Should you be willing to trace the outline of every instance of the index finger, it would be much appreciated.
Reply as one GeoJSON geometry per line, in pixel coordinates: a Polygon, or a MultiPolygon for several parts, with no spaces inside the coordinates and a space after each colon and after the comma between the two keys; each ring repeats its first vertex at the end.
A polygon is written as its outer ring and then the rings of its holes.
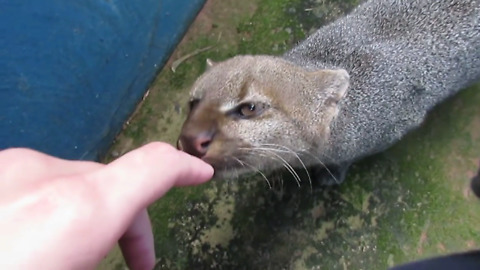
{"type": "Polygon", "coordinates": [[[142,147],[132,151],[104,167],[86,175],[84,177],[94,185],[105,199],[114,205],[119,209],[129,208],[132,215],[136,214],[139,210],[146,207],[165,194],[168,190],[174,186],[194,185],[202,183],[210,179],[213,175],[213,168],[201,160],[178,150],[166,143],[151,143],[142,147]]]}

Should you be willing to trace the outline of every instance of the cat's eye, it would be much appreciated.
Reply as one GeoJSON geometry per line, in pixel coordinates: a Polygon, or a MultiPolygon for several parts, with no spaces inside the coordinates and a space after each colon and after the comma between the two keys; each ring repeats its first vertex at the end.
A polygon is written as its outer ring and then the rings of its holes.
{"type": "Polygon", "coordinates": [[[236,116],[243,119],[248,119],[259,115],[268,107],[267,105],[262,103],[258,103],[258,104],[250,102],[246,102],[241,104],[234,109],[232,113],[236,116]]]}
{"type": "Polygon", "coordinates": [[[191,111],[197,106],[200,101],[200,99],[193,99],[189,101],[189,110],[191,111]]]}
{"type": "Polygon", "coordinates": [[[255,104],[251,103],[245,103],[247,104],[242,104],[239,108],[239,114],[244,117],[250,117],[254,116],[256,112],[256,108],[255,104]]]}

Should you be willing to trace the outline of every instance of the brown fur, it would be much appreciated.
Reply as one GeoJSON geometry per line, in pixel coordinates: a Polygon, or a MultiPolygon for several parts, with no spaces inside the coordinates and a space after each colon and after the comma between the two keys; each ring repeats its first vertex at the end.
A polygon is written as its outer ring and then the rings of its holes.
{"type": "MultiPolygon", "coordinates": [[[[345,94],[349,84],[349,76],[345,70],[330,70],[310,71],[276,57],[268,56],[239,56],[220,63],[208,63],[210,67],[195,83],[191,92],[191,99],[198,101],[198,105],[191,111],[183,126],[180,138],[180,144],[189,143],[196,135],[208,132],[212,134],[212,140],[205,155],[198,155],[214,167],[217,175],[225,176],[225,172],[236,174],[254,169],[265,170],[275,169],[282,166],[280,158],[294,166],[300,166],[298,159],[286,149],[299,153],[312,151],[312,145],[316,147],[328,138],[330,124],[339,112],[339,102],[345,94]],[[249,119],[240,119],[231,113],[243,102],[250,102],[266,108],[258,115],[249,119]],[[272,153],[260,149],[275,148],[271,145],[278,145],[285,149],[272,153]]],[[[305,163],[318,163],[309,155],[305,155],[302,159],[305,163]]]]}

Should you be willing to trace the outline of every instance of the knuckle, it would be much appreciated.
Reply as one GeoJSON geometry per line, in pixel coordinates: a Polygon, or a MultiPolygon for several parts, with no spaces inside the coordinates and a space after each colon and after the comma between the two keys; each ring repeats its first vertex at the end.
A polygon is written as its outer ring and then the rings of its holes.
{"type": "Polygon", "coordinates": [[[175,152],[177,151],[174,147],[169,144],[161,142],[153,142],[144,146],[145,151],[144,151],[148,156],[162,154],[166,153],[175,152]]]}
{"type": "Polygon", "coordinates": [[[7,160],[12,161],[21,161],[22,163],[33,162],[37,162],[44,161],[45,157],[43,154],[34,150],[26,148],[10,148],[5,150],[1,153],[3,157],[7,160]]]}
{"type": "Polygon", "coordinates": [[[9,148],[3,151],[3,153],[7,155],[28,155],[37,154],[37,152],[31,149],[27,148],[9,148]]]}
{"type": "Polygon", "coordinates": [[[159,161],[160,160],[171,159],[175,159],[178,155],[176,154],[177,150],[172,146],[166,143],[160,142],[152,142],[132,152],[129,156],[129,160],[135,163],[139,166],[145,166],[145,164],[151,164],[159,161]]]}

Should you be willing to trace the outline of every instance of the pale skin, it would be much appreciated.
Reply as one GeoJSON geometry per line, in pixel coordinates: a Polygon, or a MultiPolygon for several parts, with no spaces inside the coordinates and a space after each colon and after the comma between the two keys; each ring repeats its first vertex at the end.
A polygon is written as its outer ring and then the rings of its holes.
{"type": "Polygon", "coordinates": [[[174,186],[184,186],[200,184],[210,179],[214,173],[212,167],[201,160],[179,151],[166,143],[151,143],[124,155],[108,165],[93,162],[61,160],[29,149],[12,149],[0,151],[0,263],[3,269],[94,269],[115,244],[119,243],[128,266],[133,270],[153,269],[155,261],[152,230],[146,207],[161,197],[174,186]]]}

